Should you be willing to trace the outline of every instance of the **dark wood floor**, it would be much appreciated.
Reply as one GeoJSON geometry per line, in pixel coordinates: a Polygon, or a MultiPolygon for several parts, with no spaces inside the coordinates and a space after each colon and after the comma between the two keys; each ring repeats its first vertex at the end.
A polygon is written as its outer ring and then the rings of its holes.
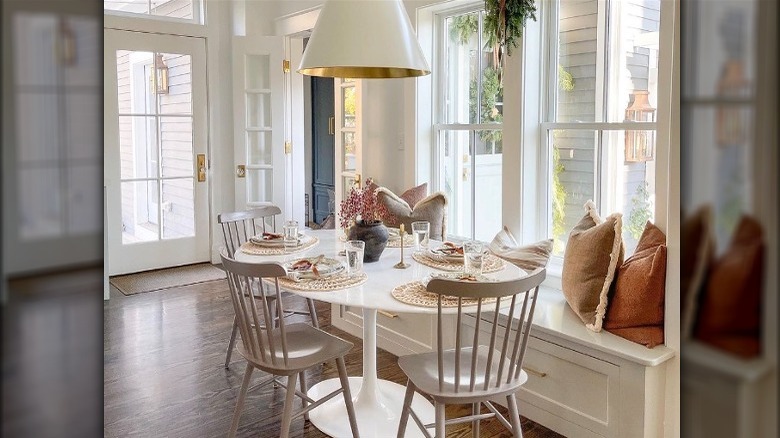
{"type": "MultiPolygon", "coordinates": [[[[227,294],[227,283],[219,281],[126,297],[114,289],[104,309],[104,434],[109,437],[132,436],[155,437],[204,437],[223,436],[227,433],[244,369],[243,359],[235,352],[231,368],[227,370],[223,367],[225,351],[231,328],[233,310],[227,294]]],[[[268,385],[249,394],[239,429],[239,436],[274,437],[279,435],[280,419],[285,392],[268,385]]],[[[327,330],[356,344],[346,359],[349,376],[361,375],[361,341],[329,325],[329,304],[318,304],[320,325],[327,330]]],[[[381,350],[378,355],[378,373],[381,378],[405,384],[405,377],[397,365],[397,357],[381,350]]],[[[292,423],[291,436],[319,437],[326,436],[300,417],[292,423]]],[[[525,438],[561,436],[539,425],[524,419],[522,424],[525,438]]],[[[512,435],[494,419],[482,422],[481,431],[484,437],[507,437],[512,435]]],[[[309,371],[306,378],[310,382],[337,376],[334,363],[309,371]]],[[[448,427],[448,436],[471,436],[470,424],[448,427]]],[[[448,418],[464,412],[465,407],[451,406],[447,412],[448,418]]],[[[260,372],[254,372],[252,385],[270,378],[260,372]]],[[[285,305],[303,306],[302,300],[286,296],[285,305]]],[[[388,431],[388,437],[394,436],[396,431],[388,431]]]]}

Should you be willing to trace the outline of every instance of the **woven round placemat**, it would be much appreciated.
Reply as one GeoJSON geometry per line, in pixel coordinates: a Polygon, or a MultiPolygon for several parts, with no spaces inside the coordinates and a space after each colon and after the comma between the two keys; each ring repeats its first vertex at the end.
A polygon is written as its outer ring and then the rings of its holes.
{"type": "MultiPolygon", "coordinates": [[[[427,291],[426,287],[419,281],[415,281],[395,287],[391,293],[394,298],[399,301],[408,304],[421,307],[438,307],[438,295],[427,291]]],[[[458,298],[452,296],[442,295],[442,307],[458,307],[458,298]]],[[[462,301],[462,306],[478,305],[478,299],[464,298],[462,301]]],[[[483,299],[483,304],[487,304],[495,302],[495,298],[483,299]]]]}
{"type": "Polygon", "coordinates": [[[301,245],[297,248],[292,250],[288,250],[283,247],[265,247],[249,241],[240,246],[240,250],[246,254],[255,255],[280,255],[300,253],[313,247],[319,243],[319,237],[306,235],[301,239],[302,241],[301,245]]]}
{"type": "Polygon", "coordinates": [[[348,288],[362,284],[366,282],[368,276],[364,273],[353,275],[346,274],[336,275],[319,279],[313,279],[296,281],[288,278],[279,278],[279,283],[283,288],[288,290],[309,291],[330,291],[348,288]]]}
{"type": "MultiPolygon", "coordinates": [[[[390,238],[387,243],[388,248],[401,248],[401,240],[400,236],[395,238],[390,238]]],[[[414,236],[409,234],[405,234],[404,239],[403,237],[404,248],[408,248],[414,246],[414,236]]]]}
{"type": "MultiPolygon", "coordinates": [[[[447,261],[443,259],[439,260],[433,259],[424,253],[418,252],[413,253],[413,259],[420,263],[430,267],[450,272],[454,272],[463,271],[464,267],[462,262],[455,262],[447,261]]],[[[483,273],[490,273],[499,271],[505,268],[506,262],[495,256],[487,254],[483,256],[483,273]]]]}
{"type": "MultiPolygon", "coordinates": [[[[386,248],[400,248],[401,239],[397,237],[395,238],[389,238],[387,243],[386,248]]],[[[410,234],[406,234],[404,237],[404,248],[408,248],[414,246],[414,236],[410,234]]],[[[347,242],[347,237],[342,234],[338,239],[342,242],[347,242]]]]}

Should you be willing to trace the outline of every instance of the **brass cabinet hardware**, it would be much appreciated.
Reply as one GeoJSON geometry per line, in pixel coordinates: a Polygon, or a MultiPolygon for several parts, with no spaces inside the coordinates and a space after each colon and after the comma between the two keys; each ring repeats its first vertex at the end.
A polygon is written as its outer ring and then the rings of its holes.
{"type": "Polygon", "coordinates": [[[335,117],[329,117],[328,124],[328,130],[330,135],[335,135],[335,117]]]}
{"type": "Polygon", "coordinates": [[[547,376],[547,373],[538,371],[528,367],[523,367],[523,371],[524,369],[527,373],[543,378],[547,376]]]}
{"type": "Polygon", "coordinates": [[[243,165],[237,165],[236,168],[236,174],[237,178],[244,178],[246,175],[246,166],[242,164],[243,165]]]}
{"type": "Polygon", "coordinates": [[[398,318],[398,314],[392,313],[385,311],[381,310],[377,310],[378,313],[386,317],[393,319],[398,318]]]}

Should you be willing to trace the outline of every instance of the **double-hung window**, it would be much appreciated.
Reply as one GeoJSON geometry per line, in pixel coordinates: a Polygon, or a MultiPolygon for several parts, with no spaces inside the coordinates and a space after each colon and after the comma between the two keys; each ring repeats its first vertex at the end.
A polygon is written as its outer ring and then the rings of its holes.
{"type": "Polygon", "coordinates": [[[548,235],[555,239],[554,254],[562,256],[568,233],[584,214],[583,206],[589,199],[594,201],[603,215],[619,212],[623,214],[623,236],[627,255],[632,253],[647,221],[654,220],[656,164],[656,113],[659,101],[657,74],[659,54],[660,0],[560,0],[548,4],[543,36],[546,58],[546,82],[541,124],[541,148],[548,164],[547,211],[548,235]]]}
{"type": "Polygon", "coordinates": [[[501,227],[502,204],[502,163],[503,89],[496,58],[484,28],[484,4],[478,3],[471,7],[437,15],[435,29],[437,36],[438,65],[435,70],[434,111],[434,186],[445,193],[448,199],[447,234],[457,238],[474,238],[489,241],[501,227]]]}

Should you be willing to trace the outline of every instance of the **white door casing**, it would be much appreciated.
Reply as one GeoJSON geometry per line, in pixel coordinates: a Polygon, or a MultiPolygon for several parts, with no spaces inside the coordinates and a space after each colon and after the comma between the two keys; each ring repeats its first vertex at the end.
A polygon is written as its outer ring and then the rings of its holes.
{"type": "Polygon", "coordinates": [[[205,40],[198,38],[106,29],[104,43],[104,140],[105,144],[104,175],[106,190],[106,206],[108,254],[107,273],[114,275],[208,261],[210,241],[208,205],[208,159],[205,167],[206,181],[199,182],[196,158],[200,153],[207,158],[207,130],[206,55],[205,40]],[[157,53],[168,56],[170,95],[165,98],[172,105],[163,109],[161,95],[151,91],[156,83],[139,83],[137,75],[130,74],[129,84],[118,80],[118,52],[132,65],[142,64],[145,55],[154,69],[157,53]],[[145,86],[159,102],[152,112],[135,104],[126,105],[120,109],[120,92],[132,94],[128,101],[138,102],[139,93],[145,93],[145,86]],[[147,231],[139,230],[139,213],[150,206],[158,207],[158,218],[147,231]],[[130,201],[133,212],[128,210],[127,197],[142,199],[139,192],[158,199],[139,208],[137,201],[130,201]],[[155,171],[151,170],[139,148],[146,147],[149,154],[159,153],[155,171]],[[130,239],[125,231],[130,226],[138,229],[130,239]],[[162,165],[161,161],[177,162],[179,167],[162,165]],[[131,170],[122,168],[123,160],[131,162],[131,170]],[[162,129],[163,125],[180,127],[170,131],[162,129]],[[187,90],[177,96],[172,90],[187,90]]]}

